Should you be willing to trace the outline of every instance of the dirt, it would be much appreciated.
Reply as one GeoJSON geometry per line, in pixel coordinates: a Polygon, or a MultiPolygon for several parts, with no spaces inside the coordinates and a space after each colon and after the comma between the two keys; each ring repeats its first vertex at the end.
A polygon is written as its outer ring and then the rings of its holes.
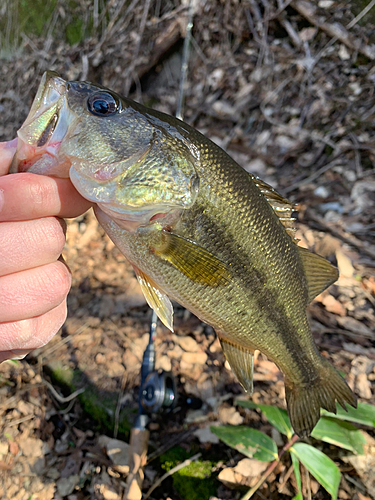
{"type": "MultiPolygon", "coordinates": [[[[321,1],[309,19],[301,13],[300,2],[241,1],[198,2],[193,15],[193,41],[189,60],[184,105],[184,119],[216,142],[247,170],[264,179],[298,205],[298,233],[300,244],[331,260],[339,269],[341,278],[309,307],[313,335],[320,350],[344,375],[360,400],[374,405],[375,355],[375,242],[374,93],[375,73],[373,60],[361,49],[374,47],[374,26],[368,16],[347,29],[351,34],[349,45],[335,39],[328,29],[318,29],[317,19],[330,26],[348,26],[360,10],[353,2],[321,1]]],[[[69,222],[64,257],[72,271],[73,283],[69,298],[69,316],[61,331],[48,345],[30,354],[24,361],[11,361],[0,364],[0,497],[9,500],[90,499],[122,499],[128,470],[123,459],[114,461],[104,435],[127,442],[137,413],[141,359],[147,343],[151,313],[137,284],[132,268],[99,226],[90,212],[69,222]]],[[[11,140],[24,119],[44,69],[54,69],[68,79],[85,79],[97,82],[169,114],[175,114],[182,59],[182,45],[188,18],[186,2],[111,2],[100,24],[74,46],[64,40],[64,12],[56,10],[55,27],[44,36],[24,35],[20,48],[3,58],[0,67],[0,140],[11,140]]],[[[156,341],[156,368],[173,372],[180,400],[173,412],[154,415],[150,427],[149,460],[145,470],[143,493],[168,469],[163,465],[171,447],[181,460],[200,452],[207,489],[186,491],[169,477],[150,495],[152,499],[239,498],[255,478],[239,478],[242,455],[216,441],[208,426],[219,423],[248,425],[272,435],[271,425],[257,411],[236,407],[235,400],[245,395],[226,363],[214,331],[175,303],[174,335],[158,322],[156,341]],[[237,477],[237,490],[218,480],[219,473],[232,468],[221,477],[237,477]]],[[[364,500],[375,497],[368,476],[375,458],[369,450],[363,470],[342,459],[341,450],[324,444],[324,449],[342,469],[339,499],[364,500]]],[[[255,367],[254,402],[285,407],[283,380],[276,366],[259,353],[255,367]]],[[[253,498],[292,498],[296,493],[294,476],[289,471],[291,459],[286,456],[253,498]]],[[[303,475],[303,494],[317,500],[330,497],[309,474],[303,475]]],[[[91,2],[87,2],[89,17],[94,15],[91,2]]]]}

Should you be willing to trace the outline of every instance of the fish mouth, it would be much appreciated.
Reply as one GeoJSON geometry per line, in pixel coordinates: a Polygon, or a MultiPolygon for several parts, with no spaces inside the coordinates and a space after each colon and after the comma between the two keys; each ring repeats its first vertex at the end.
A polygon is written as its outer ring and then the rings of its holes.
{"type": "Polygon", "coordinates": [[[58,158],[59,149],[62,141],[66,135],[71,121],[71,116],[67,104],[67,90],[66,83],[56,72],[48,71],[44,74],[26,120],[18,132],[18,138],[17,149],[10,168],[10,173],[23,172],[27,171],[38,174],[57,175],[61,177],[68,177],[68,168],[63,168],[65,162],[67,167],[71,165],[67,159],[63,160],[58,158]]]}

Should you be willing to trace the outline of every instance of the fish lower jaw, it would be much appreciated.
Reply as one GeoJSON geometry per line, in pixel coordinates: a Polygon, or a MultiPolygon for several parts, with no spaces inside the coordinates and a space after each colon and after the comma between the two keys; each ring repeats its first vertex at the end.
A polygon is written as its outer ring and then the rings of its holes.
{"type": "Polygon", "coordinates": [[[133,233],[140,227],[148,226],[156,223],[165,226],[171,225],[176,218],[176,214],[177,210],[159,209],[161,210],[149,210],[141,212],[137,212],[130,210],[125,212],[124,207],[121,207],[121,212],[109,207],[106,203],[97,203],[98,207],[108,216],[115,221],[117,225],[129,232],[133,233]]]}
{"type": "Polygon", "coordinates": [[[10,170],[10,173],[23,172],[28,172],[43,175],[49,175],[66,178],[69,177],[69,171],[70,163],[68,160],[58,158],[58,152],[61,142],[50,143],[47,147],[39,148],[26,142],[20,137],[18,137],[18,143],[16,152],[13,158],[10,170]]]}

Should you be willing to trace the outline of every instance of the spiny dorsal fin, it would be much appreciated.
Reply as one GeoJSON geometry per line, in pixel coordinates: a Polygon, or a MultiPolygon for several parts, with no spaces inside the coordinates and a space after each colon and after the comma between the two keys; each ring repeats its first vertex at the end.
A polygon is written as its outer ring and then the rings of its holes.
{"type": "Polygon", "coordinates": [[[220,334],[218,333],[222,349],[227,360],[232,370],[235,374],[243,388],[251,395],[253,391],[253,378],[254,356],[253,352],[241,346],[235,345],[220,337],[220,334]]]}
{"type": "Polygon", "coordinates": [[[310,251],[301,247],[297,247],[301,257],[307,281],[308,291],[308,303],[310,302],[318,295],[338,279],[339,274],[337,268],[324,258],[316,254],[311,253],[310,251]]]}
{"type": "Polygon", "coordinates": [[[296,228],[295,227],[295,218],[291,216],[294,208],[294,204],[287,199],[283,197],[271,186],[257,177],[250,174],[253,181],[266,199],[285,228],[287,232],[293,240],[298,241],[295,237],[296,228]]]}

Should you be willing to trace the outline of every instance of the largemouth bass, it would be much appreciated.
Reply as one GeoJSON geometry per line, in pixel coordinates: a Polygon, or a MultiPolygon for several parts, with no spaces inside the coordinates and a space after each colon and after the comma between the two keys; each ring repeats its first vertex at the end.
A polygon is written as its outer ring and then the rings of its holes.
{"type": "Polygon", "coordinates": [[[293,428],[299,436],[308,436],[320,417],[320,407],[336,413],[336,401],[345,409],[346,402],[356,407],[356,399],[344,380],[327,360],[320,355],[313,340],[306,313],[308,303],[338,278],[337,270],[328,261],[298,246],[294,236],[292,204],[268,185],[245,171],[219,147],[186,123],[160,112],[149,109],[100,86],[78,81],[66,82],[55,73],[47,72],[43,78],[27,119],[18,133],[18,148],[11,167],[12,172],[28,172],[69,178],[81,195],[96,204],[95,213],[104,230],[132,264],[147,301],[167,327],[173,331],[173,309],[170,299],[177,301],[215,329],[228,362],[246,391],[252,392],[253,354],[257,348],[275,362],[284,375],[288,412],[293,428]]]}

